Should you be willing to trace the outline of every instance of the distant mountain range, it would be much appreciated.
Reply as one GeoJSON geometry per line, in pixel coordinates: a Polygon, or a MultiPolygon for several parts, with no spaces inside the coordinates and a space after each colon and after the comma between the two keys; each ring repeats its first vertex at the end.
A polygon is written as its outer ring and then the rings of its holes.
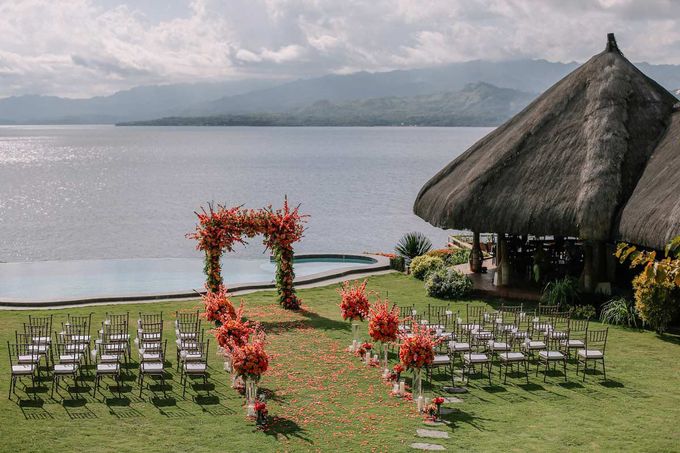
{"type": "Polygon", "coordinates": [[[454,92],[443,92],[407,97],[394,96],[364,99],[334,103],[327,100],[318,101],[306,106],[285,112],[263,112],[222,114],[207,116],[193,116],[169,117],[148,121],[123,123],[120,125],[139,126],[151,125],[158,126],[185,125],[200,126],[235,126],[239,125],[254,126],[487,126],[499,124],[522,109],[534,98],[535,94],[507,88],[500,88],[484,82],[469,84],[461,90],[454,92]]]}
{"type": "MultiPolygon", "coordinates": [[[[534,96],[543,91],[577,67],[577,63],[556,63],[543,60],[515,60],[500,62],[474,61],[429,68],[372,73],[362,72],[344,75],[332,75],[291,81],[255,80],[139,87],[106,96],[83,99],[70,99],[51,96],[22,96],[0,99],[0,123],[9,124],[62,123],[121,123],[172,117],[172,124],[212,124],[255,121],[280,124],[347,124],[360,119],[360,123],[421,124],[427,117],[434,124],[497,124],[534,96]],[[485,100],[478,103],[476,96],[485,100]]],[[[637,67],[671,91],[680,87],[680,66],[640,63],[637,67]]]]}

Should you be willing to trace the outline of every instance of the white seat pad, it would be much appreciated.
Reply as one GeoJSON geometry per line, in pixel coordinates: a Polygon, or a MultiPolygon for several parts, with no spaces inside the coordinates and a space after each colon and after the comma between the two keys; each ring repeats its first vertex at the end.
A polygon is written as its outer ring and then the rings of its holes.
{"type": "Polygon", "coordinates": [[[581,340],[574,339],[570,339],[568,340],[563,340],[560,342],[563,346],[567,346],[570,348],[583,348],[585,343],[581,340]]]}
{"type": "Polygon", "coordinates": [[[469,343],[461,342],[455,342],[451,341],[453,342],[449,342],[449,347],[452,351],[456,351],[460,352],[461,351],[466,352],[470,350],[470,345],[469,343]]]}
{"type": "Polygon", "coordinates": [[[161,372],[165,369],[162,362],[143,362],[142,365],[142,372],[147,372],[145,373],[154,372],[161,372]]]}
{"type": "Polygon", "coordinates": [[[12,374],[17,375],[28,375],[33,374],[35,367],[35,365],[31,364],[21,364],[19,365],[12,365],[12,374]]]}
{"type": "Polygon", "coordinates": [[[40,361],[40,355],[36,354],[28,354],[24,355],[19,355],[18,358],[18,363],[21,364],[32,363],[36,363],[40,361]]]}
{"type": "Polygon", "coordinates": [[[500,351],[508,351],[512,348],[506,343],[500,342],[494,342],[490,345],[493,350],[500,351]]]}
{"type": "Polygon", "coordinates": [[[579,356],[589,359],[599,359],[603,358],[603,354],[601,351],[595,350],[579,350],[578,352],[579,356]]]}
{"type": "Polygon", "coordinates": [[[198,362],[199,363],[185,363],[184,368],[187,373],[202,373],[206,371],[206,365],[207,364],[198,362]]]}
{"type": "Polygon", "coordinates": [[[531,341],[528,343],[524,343],[524,347],[527,349],[544,349],[546,348],[546,344],[544,342],[540,341],[531,341]]]}
{"type": "Polygon", "coordinates": [[[59,362],[62,363],[69,363],[78,362],[81,360],[82,356],[81,354],[61,354],[59,357],[59,362]]]}
{"type": "Polygon", "coordinates": [[[488,362],[488,356],[485,354],[468,353],[464,357],[465,362],[472,363],[481,363],[488,362]]]}
{"type": "Polygon", "coordinates": [[[450,362],[450,357],[447,355],[436,355],[435,354],[434,359],[432,364],[435,365],[449,364],[450,362]]]}
{"type": "Polygon", "coordinates": [[[518,352],[504,352],[498,355],[501,361],[524,361],[526,357],[522,353],[518,352]]]}
{"type": "Polygon", "coordinates": [[[97,373],[105,373],[114,374],[118,372],[119,367],[118,363],[101,363],[97,364],[97,373]]]}
{"type": "Polygon", "coordinates": [[[75,372],[78,368],[77,364],[73,363],[68,363],[70,364],[55,364],[54,367],[54,373],[57,374],[70,374],[75,372]]]}
{"type": "Polygon", "coordinates": [[[539,354],[540,358],[544,359],[553,360],[563,360],[565,357],[561,352],[557,351],[540,351],[539,354]]]}

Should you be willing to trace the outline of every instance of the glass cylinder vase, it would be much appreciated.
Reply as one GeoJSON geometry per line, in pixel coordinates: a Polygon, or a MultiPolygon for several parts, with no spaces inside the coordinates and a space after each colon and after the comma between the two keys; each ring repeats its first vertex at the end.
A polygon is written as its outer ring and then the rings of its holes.
{"type": "Polygon", "coordinates": [[[359,323],[355,321],[353,321],[351,325],[352,327],[353,341],[353,345],[358,345],[359,341],[359,323]]]}
{"type": "Polygon", "coordinates": [[[257,415],[255,409],[255,402],[257,394],[257,382],[254,378],[245,377],[245,391],[247,410],[247,416],[251,417],[255,417],[257,415]]]}
{"type": "Polygon", "coordinates": [[[413,373],[413,387],[412,389],[414,401],[423,396],[422,385],[422,376],[421,374],[422,370],[418,368],[414,368],[413,373]]]}

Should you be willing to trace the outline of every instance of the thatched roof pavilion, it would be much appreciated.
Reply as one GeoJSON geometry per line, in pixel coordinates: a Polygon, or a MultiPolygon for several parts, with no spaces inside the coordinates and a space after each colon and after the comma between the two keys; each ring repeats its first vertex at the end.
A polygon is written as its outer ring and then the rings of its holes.
{"type": "Polygon", "coordinates": [[[677,138],[668,138],[666,146],[656,148],[669,126],[677,98],[641,72],[624,57],[610,33],[606,48],[546,91],[522,111],[482,139],[444,168],[424,185],[415,201],[414,213],[437,227],[520,235],[545,235],[577,237],[587,241],[607,241],[622,239],[656,247],[678,226],[680,211],[671,193],[680,189],[678,178],[662,178],[665,185],[659,188],[658,178],[668,158],[678,159],[677,138]],[[620,229],[617,224],[629,199],[643,205],[665,199],[665,208],[675,203],[675,219],[669,219],[666,211],[659,219],[635,217],[655,214],[653,205],[642,211],[625,209],[620,229]],[[658,224],[649,234],[646,222],[658,224]],[[639,181],[644,182],[646,188],[636,189],[639,181]],[[666,191],[665,198],[658,190],[666,191]]]}
{"type": "Polygon", "coordinates": [[[642,175],[630,198],[622,210],[621,217],[615,238],[661,250],[672,239],[680,234],[680,111],[673,114],[670,126],[657,146],[648,162],[642,175]]]}

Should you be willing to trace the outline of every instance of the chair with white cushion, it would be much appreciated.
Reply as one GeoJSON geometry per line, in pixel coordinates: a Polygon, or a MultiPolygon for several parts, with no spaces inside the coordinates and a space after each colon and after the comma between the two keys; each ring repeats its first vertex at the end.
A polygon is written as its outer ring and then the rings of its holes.
{"type": "Polygon", "coordinates": [[[503,368],[505,369],[504,384],[508,383],[507,382],[508,367],[512,371],[516,363],[519,372],[522,365],[524,366],[525,376],[528,384],[528,359],[526,355],[519,351],[513,351],[510,340],[511,332],[504,332],[502,336],[495,339],[494,351],[499,361],[499,370],[501,375],[503,375],[503,368]]]}
{"type": "Polygon", "coordinates": [[[56,348],[58,360],[54,365],[52,371],[53,375],[51,393],[51,397],[54,397],[54,389],[56,387],[59,394],[60,382],[68,377],[73,379],[74,386],[78,386],[78,379],[80,376],[82,384],[81,361],[84,354],[74,353],[67,350],[67,344],[58,342],[56,344],[56,348]]]}
{"type": "Polygon", "coordinates": [[[93,395],[95,399],[100,386],[101,380],[107,377],[115,379],[118,390],[119,396],[121,395],[121,357],[126,353],[122,352],[111,352],[118,350],[118,346],[111,346],[118,343],[107,343],[103,342],[98,344],[95,350],[97,356],[95,372],[95,381],[93,395]]]}
{"type": "Polygon", "coordinates": [[[144,380],[146,376],[156,377],[160,379],[161,385],[163,389],[164,396],[166,396],[165,379],[165,353],[167,346],[167,340],[164,340],[162,348],[157,356],[149,357],[145,357],[144,353],[140,350],[140,359],[139,378],[138,378],[140,389],[140,396],[141,398],[144,386],[144,380]]]}
{"type": "Polygon", "coordinates": [[[579,372],[580,365],[583,364],[583,381],[585,381],[586,373],[589,362],[594,362],[594,369],[596,369],[598,361],[602,363],[603,375],[605,381],[607,380],[606,376],[605,359],[605,352],[608,334],[608,328],[598,330],[588,330],[585,339],[584,349],[578,350],[577,359],[578,359],[577,368],[577,376],[579,372]]]}
{"type": "Polygon", "coordinates": [[[561,362],[563,367],[563,371],[565,382],[567,381],[567,372],[566,367],[567,363],[567,359],[565,354],[558,350],[556,341],[549,341],[546,349],[539,351],[536,372],[536,377],[538,374],[539,368],[542,363],[544,366],[544,382],[546,382],[548,372],[551,364],[555,370],[557,364],[561,362]]]}
{"type": "MultiPolygon", "coordinates": [[[[11,344],[7,342],[11,374],[8,399],[11,399],[11,395],[16,393],[16,386],[17,380],[27,378],[31,379],[32,388],[35,388],[35,375],[38,368],[37,364],[40,359],[40,355],[36,352],[32,351],[29,344],[23,343],[11,344]],[[20,357],[23,357],[23,361],[20,361],[20,357]]],[[[24,388],[27,388],[24,383],[24,388]]]]}
{"type": "Polygon", "coordinates": [[[567,338],[560,340],[560,350],[567,355],[567,359],[571,357],[571,350],[585,349],[585,341],[589,325],[589,319],[570,319],[569,326],[567,332],[567,338]]]}
{"type": "Polygon", "coordinates": [[[469,377],[472,371],[474,373],[476,368],[479,366],[482,371],[484,367],[487,367],[489,384],[491,384],[491,361],[488,355],[483,353],[473,352],[470,352],[463,354],[463,379],[469,381],[469,377]]]}
{"type": "Polygon", "coordinates": [[[195,355],[201,358],[190,360],[185,359],[182,365],[180,378],[183,386],[183,391],[182,396],[184,397],[186,393],[186,388],[189,378],[202,377],[204,383],[207,387],[208,368],[207,357],[208,359],[209,343],[209,339],[208,341],[197,343],[193,350],[187,350],[188,354],[195,355]]]}

